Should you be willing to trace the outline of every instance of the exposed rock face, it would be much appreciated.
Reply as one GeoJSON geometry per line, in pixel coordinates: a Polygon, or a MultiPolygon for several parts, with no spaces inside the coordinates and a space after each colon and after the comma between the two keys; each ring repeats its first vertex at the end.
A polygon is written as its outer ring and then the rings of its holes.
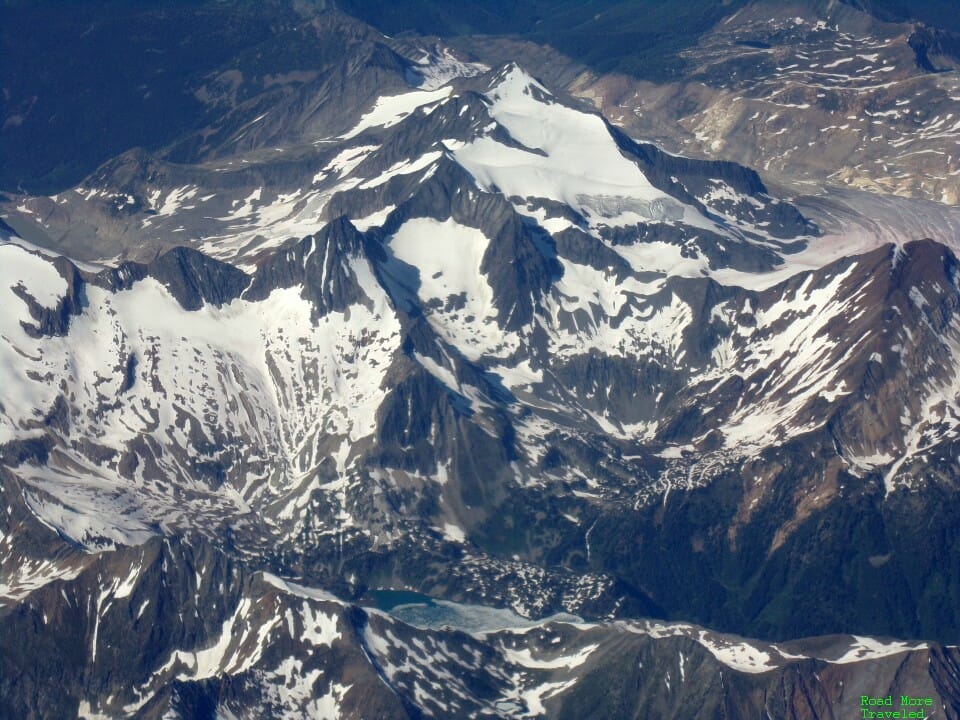
{"type": "Polygon", "coordinates": [[[218,307],[238,297],[246,286],[246,274],[231,265],[210,260],[204,255],[190,248],[180,247],[167,252],[147,267],[148,274],[166,287],[168,291],[180,304],[185,310],[199,310],[205,303],[218,307]]]}

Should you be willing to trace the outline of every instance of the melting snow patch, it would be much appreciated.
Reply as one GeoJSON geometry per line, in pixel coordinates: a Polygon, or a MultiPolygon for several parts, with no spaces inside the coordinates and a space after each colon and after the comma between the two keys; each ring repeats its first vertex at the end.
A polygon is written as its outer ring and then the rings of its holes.
{"type": "Polygon", "coordinates": [[[729,667],[747,673],[753,674],[766,672],[777,668],[778,666],[772,663],[770,655],[766,652],[745,642],[724,638],[720,636],[710,634],[706,631],[699,631],[697,638],[698,642],[712,654],[715,658],[729,667]]]}
{"type": "Polygon", "coordinates": [[[533,657],[530,649],[526,648],[519,650],[503,647],[503,652],[507,660],[512,663],[530,669],[566,669],[571,670],[584,664],[591,655],[600,646],[595,644],[586,646],[574,654],[567,656],[562,656],[550,659],[538,659],[533,657]]]}
{"type": "Polygon", "coordinates": [[[466,536],[464,530],[459,526],[449,523],[444,523],[443,529],[443,533],[446,538],[458,543],[466,543],[466,536]]]}
{"type": "Polygon", "coordinates": [[[364,145],[348,148],[340,152],[326,164],[326,169],[337,173],[341,176],[347,175],[367,157],[381,146],[375,144],[373,145],[364,145]]]}
{"type": "Polygon", "coordinates": [[[340,599],[328,592],[321,590],[307,587],[281,578],[270,573],[265,572],[261,574],[264,581],[286,593],[300,597],[310,599],[336,603],[341,605],[345,604],[340,599]]]}
{"type": "Polygon", "coordinates": [[[507,609],[456,603],[448,601],[438,600],[430,604],[420,603],[400,605],[393,608],[389,613],[407,624],[423,629],[439,629],[445,627],[452,627],[470,633],[478,635],[505,630],[524,632],[552,622],[573,623],[583,623],[582,618],[569,614],[561,613],[539,620],[531,620],[507,609]]]}
{"type": "Polygon", "coordinates": [[[868,660],[924,649],[928,647],[925,643],[914,644],[898,641],[882,641],[874,638],[858,636],[853,636],[854,643],[842,656],[833,659],[823,658],[829,662],[839,664],[843,664],[868,660]]]}
{"type": "Polygon", "coordinates": [[[394,96],[380,97],[371,111],[364,115],[356,126],[342,138],[348,139],[356,136],[368,129],[374,127],[380,127],[387,128],[399,122],[405,117],[420,107],[443,100],[450,95],[452,89],[448,87],[430,91],[416,91],[394,96]]]}
{"type": "Polygon", "coordinates": [[[385,171],[380,175],[364,182],[359,185],[359,189],[369,189],[383,184],[393,177],[401,175],[412,174],[421,170],[425,169],[438,160],[442,156],[442,151],[433,151],[427,153],[415,160],[404,160],[396,163],[385,171]]]}
{"type": "Polygon", "coordinates": [[[394,205],[390,205],[384,208],[364,217],[350,220],[359,231],[364,232],[374,227],[380,227],[385,223],[390,214],[397,207],[394,205]]]}
{"type": "Polygon", "coordinates": [[[301,611],[301,616],[304,624],[303,639],[315,646],[332,646],[333,642],[341,638],[338,628],[338,618],[334,615],[330,615],[321,611],[311,608],[308,603],[304,602],[301,611]]]}
{"type": "Polygon", "coordinates": [[[473,77],[488,71],[489,67],[481,63],[466,62],[457,58],[446,48],[440,48],[437,52],[425,55],[419,62],[417,67],[412,70],[413,82],[419,89],[429,91],[439,89],[455,78],[464,77],[473,77]]]}

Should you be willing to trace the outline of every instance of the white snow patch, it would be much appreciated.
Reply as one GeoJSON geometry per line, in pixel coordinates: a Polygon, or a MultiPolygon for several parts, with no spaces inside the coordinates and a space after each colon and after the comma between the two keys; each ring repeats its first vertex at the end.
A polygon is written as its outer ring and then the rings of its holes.
{"type": "Polygon", "coordinates": [[[461,543],[466,543],[466,535],[463,529],[460,527],[451,523],[444,523],[443,528],[443,533],[446,538],[454,542],[461,543]]]}
{"type": "Polygon", "coordinates": [[[746,673],[756,674],[775,669],[779,666],[772,662],[770,654],[744,641],[727,638],[700,630],[696,639],[705,648],[718,660],[727,666],[746,673]]]}
{"type": "Polygon", "coordinates": [[[439,159],[442,155],[442,151],[431,151],[414,160],[404,160],[396,163],[378,176],[363,182],[357,187],[360,189],[369,189],[383,184],[393,177],[401,175],[411,174],[427,168],[439,159]]]}
{"type": "Polygon", "coordinates": [[[424,105],[428,105],[444,99],[450,95],[452,88],[444,87],[434,90],[423,90],[406,93],[400,95],[380,97],[372,110],[365,114],[354,128],[341,138],[348,139],[356,136],[370,128],[377,127],[389,128],[399,122],[408,115],[424,105]]]}
{"type": "Polygon", "coordinates": [[[350,220],[359,231],[364,232],[374,227],[380,227],[385,223],[391,212],[396,209],[396,205],[390,205],[364,217],[350,220]]]}
{"type": "Polygon", "coordinates": [[[595,644],[586,646],[570,656],[561,656],[549,659],[538,659],[533,657],[530,649],[525,648],[519,650],[503,647],[503,654],[509,662],[531,669],[566,669],[571,670],[584,664],[590,656],[600,646],[595,644]]]}
{"type": "Polygon", "coordinates": [[[870,660],[913,651],[927,649],[927,643],[911,643],[899,641],[882,641],[875,638],[859,636],[853,636],[854,642],[848,650],[840,658],[826,659],[830,663],[841,664],[870,660]]]}

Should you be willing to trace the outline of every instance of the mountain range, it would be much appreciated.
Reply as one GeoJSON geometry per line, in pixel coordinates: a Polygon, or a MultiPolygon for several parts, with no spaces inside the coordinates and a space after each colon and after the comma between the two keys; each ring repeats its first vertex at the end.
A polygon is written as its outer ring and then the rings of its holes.
{"type": "MultiPolygon", "coordinates": [[[[574,3],[531,3],[516,33],[503,30],[507,15],[412,2],[408,19],[349,4],[270,2],[6,3],[0,162],[0,718],[538,717],[843,718],[860,714],[862,695],[931,698],[929,717],[960,717],[959,608],[960,313],[954,37],[933,3],[915,9],[832,2],[716,3],[657,47],[666,74],[613,43],[605,60],[575,50],[597,29],[574,3]]],[[[594,22],[637,21],[644,3],[601,3],[594,22]]]]}

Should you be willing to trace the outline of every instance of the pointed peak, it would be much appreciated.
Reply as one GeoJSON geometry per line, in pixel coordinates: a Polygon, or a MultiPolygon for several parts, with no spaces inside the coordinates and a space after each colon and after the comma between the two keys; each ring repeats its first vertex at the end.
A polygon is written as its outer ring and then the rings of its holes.
{"type": "Polygon", "coordinates": [[[362,245],[362,237],[360,232],[347,215],[340,215],[332,220],[313,236],[309,236],[303,239],[303,243],[313,242],[324,243],[332,242],[342,251],[350,255],[355,255],[359,253],[362,245]]]}
{"type": "Polygon", "coordinates": [[[267,257],[258,267],[243,295],[244,299],[256,301],[266,298],[273,290],[292,287],[301,287],[303,297],[312,303],[314,319],[332,312],[343,311],[355,304],[368,304],[371,299],[358,279],[356,270],[357,258],[369,259],[370,251],[376,256],[376,247],[365,244],[363,236],[346,216],[339,216],[316,233],[286,244],[267,257]]]}
{"type": "Polygon", "coordinates": [[[548,102],[554,95],[538,80],[521,66],[515,62],[511,61],[498,68],[494,73],[490,86],[489,95],[496,99],[506,99],[524,95],[530,96],[542,102],[548,102]]]}

